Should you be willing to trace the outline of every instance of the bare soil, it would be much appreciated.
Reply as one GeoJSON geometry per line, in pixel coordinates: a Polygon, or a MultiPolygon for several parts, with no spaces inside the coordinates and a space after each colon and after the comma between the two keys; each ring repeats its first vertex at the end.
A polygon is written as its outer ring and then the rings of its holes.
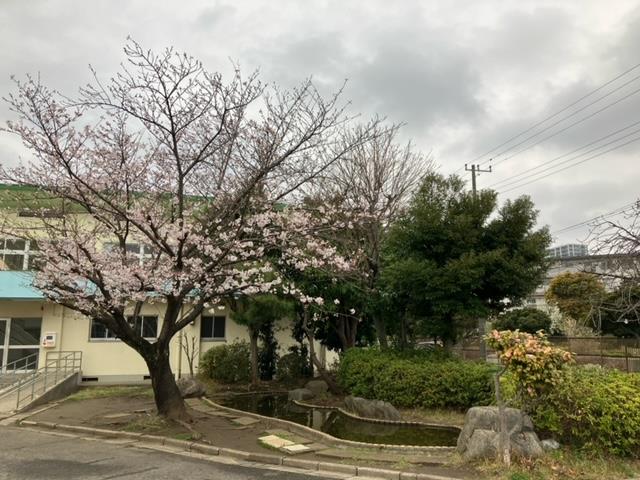
{"type": "MultiPolygon", "coordinates": [[[[32,416],[31,420],[125,431],[133,431],[182,439],[193,439],[193,432],[179,424],[163,420],[155,414],[155,404],[146,391],[119,389],[112,395],[95,398],[81,391],[79,395],[74,396],[32,416]]],[[[231,418],[213,415],[190,409],[189,412],[193,419],[192,429],[201,436],[200,441],[217,446],[256,453],[276,454],[277,452],[260,444],[258,438],[264,435],[267,430],[282,428],[281,424],[270,421],[266,419],[252,425],[242,426],[233,423],[231,418]]],[[[407,463],[402,454],[398,454],[396,459],[387,459],[391,462],[373,462],[367,459],[366,465],[381,468],[388,468],[462,478],[477,478],[477,473],[467,468],[452,465],[434,466],[407,463]]],[[[298,454],[294,458],[338,463],[357,464],[359,457],[363,459],[368,456],[366,451],[358,449],[348,449],[338,447],[331,450],[341,449],[346,454],[341,458],[330,458],[313,453],[298,454]]]]}

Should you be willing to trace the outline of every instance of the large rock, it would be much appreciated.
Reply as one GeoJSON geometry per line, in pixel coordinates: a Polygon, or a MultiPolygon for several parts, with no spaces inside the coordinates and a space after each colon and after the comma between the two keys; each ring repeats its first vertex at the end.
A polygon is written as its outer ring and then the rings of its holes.
{"type": "Polygon", "coordinates": [[[392,405],[390,403],[378,400],[369,400],[359,397],[349,396],[345,398],[344,402],[346,410],[358,416],[366,418],[390,420],[395,421],[401,421],[401,416],[397,409],[392,405]]]}
{"type": "MultiPolygon", "coordinates": [[[[464,427],[457,441],[457,449],[466,461],[481,458],[495,458],[498,452],[499,436],[499,416],[497,407],[472,407],[466,414],[464,427]]],[[[520,410],[506,407],[505,412],[507,431],[509,431],[511,451],[512,455],[528,458],[534,458],[542,455],[543,451],[542,445],[535,432],[530,418],[520,410]]]]}
{"type": "Polygon", "coordinates": [[[314,394],[311,390],[304,388],[295,389],[288,392],[288,400],[292,400],[302,401],[314,398],[314,394]]]}
{"type": "Polygon", "coordinates": [[[544,450],[549,451],[558,450],[560,447],[560,443],[553,439],[546,439],[541,441],[541,445],[544,450]]]}
{"type": "Polygon", "coordinates": [[[325,380],[318,379],[316,380],[312,380],[308,382],[305,386],[305,388],[313,392],[315,396],[326,394],[328,390],[328,385],[325,380]]]}
{"type": "Polygon", "coordinates": [[[181,394],[182,398],[189,398],[200,397],[205,394],[205,387],[197,379],[190,377],[182,377],[176,382],[181,394]]]}

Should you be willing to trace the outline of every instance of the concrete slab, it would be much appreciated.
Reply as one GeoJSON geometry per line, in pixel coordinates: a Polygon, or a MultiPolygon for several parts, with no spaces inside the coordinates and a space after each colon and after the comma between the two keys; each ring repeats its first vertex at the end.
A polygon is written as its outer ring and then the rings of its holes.
{"type": "Polygon", "coordinates": [[[247,426],[255,424],[260,422],[260,420],[254,418],[248,417],[237,417],[232,419],[233,422],[240,425],[245,426],[247,426]]]}
{"type": "Polygon", "coordinates": [[[304,445],[309,448],[311,452],[314,452],[328,449],[329,448],[327,445],[319,443],[312,443],[304,445]]]}
{"type": "Polygon", "coordinates": [[[283,429],[270,429],[266,431],[269,434],[278,436],[290,440],[294,443],[299,444],[308,444],[313,443],[313,440],[309,439],[288,431],[283,429]]]}
{"type": "Polygon", "coordinates": [[[287,446],[294,445],[294,442],[282,438],[275,435],[268,435],[259,438],[259,441],[265,445],[271,447],[278,449],[287,446]]]}
{"type": "Polygon", "coordinates": [[[290,454],[294,454],[307,453],[311,451],[307,446],[299,444],[292,444],[294,445],[290,445],[282,447],[281,450],[285,452],[290,454]]]}

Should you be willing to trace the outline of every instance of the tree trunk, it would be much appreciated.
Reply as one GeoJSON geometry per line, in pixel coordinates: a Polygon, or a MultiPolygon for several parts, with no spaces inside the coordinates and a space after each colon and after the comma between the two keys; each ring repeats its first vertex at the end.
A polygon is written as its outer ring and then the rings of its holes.
{"type": "Polygon", "coordinates": [[[249,327],[250,345],[251,371],[251,388],[256,389],[259,383],[258,360],[258,331],[251,327],[249,327]]]}
{"type": "Polygon", "coordinates": [[[506,415],[504,402],[501,394],[500,377],[506,371],[503,369],[494,375],[494,383],[497,406],[498,406],[499,425],[498,454],[505,466],[510,466],[511,462],[510,447],[510,436],[508,431],[507,433],[506,415]]]}
{"type": "Polygon", "coordinates": [[[322,378],[327,384],[332,394],[339,395],[343,393],[340,387],[328,373],[325,368],[315,354],[314,337],[312,329],[308,326],[308,320],[309,314],[308,309],[305,305],[303,316],[303,322],[302,327],[309,344],[309,353],[313,364],[322,378]]]}
{"type": "Polygon", "coordinates": [[[405,350],[406,349],[408,344],[407,331],[407,319],[406,315],[402,315],[400,319],[400,346],[401,350],[405,350]]]}
{"type": "Polygon", "coordinates": [[[358,319],[353,318],[341,315],[336,320],[335,330],[341,344],[342,351],[345,352],[349,349],[355,346],[357,335],[358,319]]]}
{"type": "Polygon", "coordinates": [[[386,331],[386,326],[384,320],[376,316],[374,319],[374,323],[379,343],[382,349],[388,349],[388,343],[386,331]]]}
{"type": "Polygon", "coordinates": [[[154,357],[146,360],[151,378],[155,401],[157,409],[159,415],[170,419],[182,421],[190,421],[191,418],[187,412],[186,407],[176,383],[175,378],[170,365],[168,348],[164,351],[157,352],[154,357]]]}

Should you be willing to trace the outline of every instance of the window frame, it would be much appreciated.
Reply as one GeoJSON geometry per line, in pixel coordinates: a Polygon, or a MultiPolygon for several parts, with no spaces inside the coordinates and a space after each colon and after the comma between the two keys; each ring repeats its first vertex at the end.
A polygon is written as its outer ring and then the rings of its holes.
{"type": "MultiPolygon", "coordinates": [[[[151,337],[141,337],[148,341],[156,341],[158,333],[158,322],[159,318],[158,315],[139,315],[138,318],[140,321],[140,334],[142,335],[144,331],[144,325],[145,319],[154,319],[155,323],[155,336],[151,337]]],[[[89,325],[89,342],[121,342],[122,340],[114,334],[114,336],[100,337],[92,337],[93,326],[94,318],[91,318],[89,325]]],[[[105,326],[98,322],[98,324],[102,325],[107,335],[112,332],[105,326]]],[[[130,325],[133,318],[133,316],[127,316],[127,320],[130,325]]],[[[135,329],[135,324],[131,326],[135,329]]]]}
{"type": "Polygon", "coordinates": [[[8,271],[29,271],[30,261],[39,255],[39,250],[37,247],[37,242],[30,240],[17,238],[3,237],[0,240],[0,261],[2,265],[6,266],[8,271]],[[22,256],[22,266],[20,270],[15,270],[8,267],[5,262],[5,255],[15,255],[22,256]],[[23,249],[7,248],[7,241],[23,241],[25,244],[23,249]],[[32,249],[32,242],[34,247],[32,249]]]}
{"type": "Polygon", "coordinates": [[[201,315],[200,322],[200,340],[206,342],[226,342],[227,340],[226,336],[227,332],[227,315],[201,315]],[[224,332],[223,336],[219,337],[214,337],[216,319],[224,319],[224,332]],[[205,318],[211,318],[212,320],[210,336],[203,336],[202,333],[203,333],[204,321],[205,318]]]}
{"type": "MultiPolygon", "coordinates": [[[[127,256],[131,256],[131,259],[135,260],[141,267],[143,265],[145,260],[153,258],[153,247],[141,243],[129,242],[125,244],[125,251],[127,256]],[[137,248],[137,252],[132,249],[137,248]]],[[[120,244],[116,242],[104,242],[102,248],[105,250],[116,249],[120,249],[120,244]]]]}

